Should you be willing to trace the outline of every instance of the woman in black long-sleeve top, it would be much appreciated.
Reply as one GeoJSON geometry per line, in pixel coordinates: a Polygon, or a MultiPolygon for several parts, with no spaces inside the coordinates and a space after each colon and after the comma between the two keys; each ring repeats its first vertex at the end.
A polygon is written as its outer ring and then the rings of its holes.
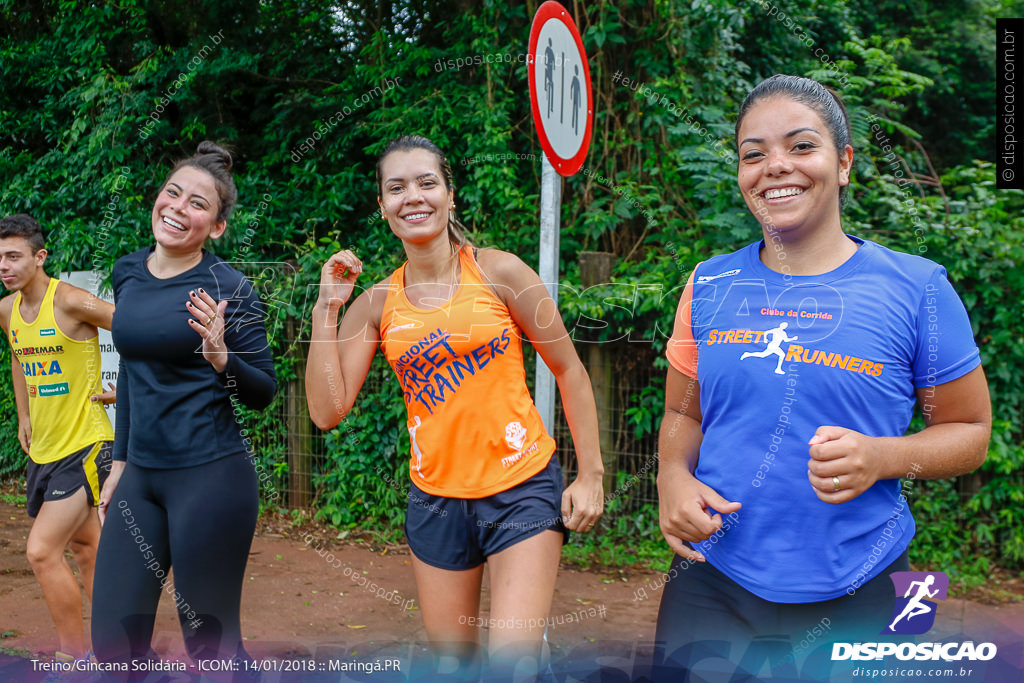
{"type": "Polygon", "coordinates": [[[156,244],[120,258],[113,270],[115,306],[112,335],[120,356],[114,466],[100,497],[103,526],[96,570],[92,627],[93,648],[100,662],[118,663],[144,676],[155,656],[150,646],[155,613],[162,589],[177,606],[187,649],[192,659],[245,660],[239,622],[242,581],[258,512],[258,484],[253,457],[234,415],[235,402],[258,410],[269,405],[276,390],[276,380],[265,331],[263,309],[250,283],[242,274],[203,248],[206,240],[221,237],[237,195],[230,173],[231,155],[213,143],[203,141],[194,156],[178,163],[161,188],[150,219],[156,244]]]}

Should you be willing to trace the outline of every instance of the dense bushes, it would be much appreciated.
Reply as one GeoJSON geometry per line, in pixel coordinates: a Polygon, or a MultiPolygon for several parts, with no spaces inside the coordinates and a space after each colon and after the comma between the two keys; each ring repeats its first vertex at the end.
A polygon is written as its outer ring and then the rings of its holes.
{"type": "MultiPolygon", "coordinates": [[[[373,161],[386,139],[409,132],[426,133],[447,150],[455,170],[459,208],[477,243],[500,246],[535,262],[540,149],[530,122],[525,62],[503,56],[524,53],[533,7],[457,1],[219,3],[210,10],[125,0],[117,5],[5,0],[0,11],[10,35],[0,48],[0,212],[30,211],[49,228],[54,267],[108,270],[116,258],[149,241],[147,222],[154,190],[171,159],[187,154],[204,138],[230,141],[236,150],[240,202],[227,237],[215,248],[230,261],[295,261],[298,275],[278,297],[277,312],[299,322],[307,318],[320,261],[336,247],[354,246],[367,265],[366,283],[387,275],[402,259],[397,243],[376,215],[373,161]],[[498,54],[503,59],[451,69],[448,59],[498,54]]],[[[984,121],[993,81],[987,48],[999,2],[964,3],[963,12],[937,11],[891,2],[787,2],[788,23],[758,3],[600,0],[573,5],[589,52],[595,99],[593,143],[583,172],[565,182],[562,216],[563,315],[568,322],[601,318],[606,339],[629,334],[660,355],[680,286],[698,261],[749,242],[759,234],[736,189],[732,131],[735,110],[753,83],[777,71],[810,75],[836,86],[849,106],[857,151],[852,199],[845,218],[847,231],[942,262],[967,304],[992,388],[996,424],[989,459],[978,479],[920,485],[911,498],[922,529],[914,560],[950,571],[1024,565],[1021,490],[1024,327],[1017,293],[1024,287],[1024,195],[995,189],[993,166],[975,157],[992,149],[993,128],[984,121]],[[613,285],[580,292],[577,259],[581,249],[614,253],[613,285]],[[650,94],[621,85],[623,77],[646,86],[650,94]],[[615,297],[634,292],[629,307],[615,297]]],[[[328,436],[326,457],[314,475],[320,512],[335,525],[395,524],[404,506],[402,409],[379,358],[363,396],[350,417],[328,436]]],[[[0,372],[0,475],[11,475],[22,468],[6,371],[0,372]]],[[[626,415],[637,439],[648,439],[657,428],[663,389],[658,382],[637,388],[626,415]]],[[[290,377],[306,348],[285,337],[280,327],[275,340],[280,375],[290,377]]],[[[615,504],[656,539],[656,521],[624,498],[615,504]]],[[[283,425],[268,413],[246,417],[251,430],[280,435],[283,425]]],[[[265,465],[286,476],[285,452],[264,452],[265,465]]],[[[608,532],[628,535],[633,525],[614,520],[608,532]]]]}

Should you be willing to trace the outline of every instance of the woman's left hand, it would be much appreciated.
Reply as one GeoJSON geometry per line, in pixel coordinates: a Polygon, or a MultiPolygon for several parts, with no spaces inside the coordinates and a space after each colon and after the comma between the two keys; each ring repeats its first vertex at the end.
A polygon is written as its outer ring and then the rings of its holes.
{"type": "Polygon", "coordinates": [[[833,504],[843,503],[858,497],[879,479],[881,455],[877,439],[844,427],[834,426],[820,426],[809,442],[811,458],[808,465],[808,477],[816,495],[822,501],[833,504]]]}
{"type": "Polygon", "coordinates": [[[225,328],[224,317],[228,302],[224,300],[217,303],[205,290],[201,289],[190,291],[190,299],[186,304],[187,310],[195,317],[188,320],[189,325],[202,337],[202,350],[204,358],[208,361],[218,373],[223,371],[226,366],[228,350],[224,342],[224,336],[225,328]]]}
{"type": "Polygon", "coordinates": [[[590,531],[603,513],[604,504],[603,471],[602,473],[580,474],[565,490],[562,495],[561,510],[564,524],[570,531],[585,532],[590,531]]]}

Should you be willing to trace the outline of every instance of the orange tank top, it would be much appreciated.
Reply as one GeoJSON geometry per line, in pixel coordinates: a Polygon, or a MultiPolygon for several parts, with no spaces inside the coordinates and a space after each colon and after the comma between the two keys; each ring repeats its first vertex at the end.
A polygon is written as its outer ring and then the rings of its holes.
{"type": "Polygon", "coordinates": [[[407,427],[411,439],[410,472],[412,482],[426,493],[459,498],[481,498],[505,491],[544,469],[555,450],[555,442],[547,432],[527,388],[520,331],[507,308],[486,283],[469,247],[460,249],[461,274],[456,294],[439,308],[425,309],[414,306],[405,295],[404,265],[393,272],[382,314],[380,332],[382,350],[399,379],[408,413],[407,427]]]}

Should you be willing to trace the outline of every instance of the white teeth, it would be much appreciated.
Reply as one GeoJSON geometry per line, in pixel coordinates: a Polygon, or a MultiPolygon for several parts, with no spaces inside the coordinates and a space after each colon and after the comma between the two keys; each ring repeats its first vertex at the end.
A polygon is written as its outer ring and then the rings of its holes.
{"type": "Polygon", "coordinates": [[[163,222],[173,228],[180,231],[184,231],[185,229],[183,225],[174,220],[167,217],[163,217],[163,222]]]}
{"type": "Polygon", "coordinates": [[[791,187],[789,188],[772,189],[764,191],[763,195],[765,199],[773,199],[802,194],[804,190],[796,187],[791,187]]]}
{"type": "Polygon", "coordinates": [[[418,213],[414,214],[411,214],[404,217],[407,220],[417,220],[428,217],[430,215],[427,213],[418,213]]]}

